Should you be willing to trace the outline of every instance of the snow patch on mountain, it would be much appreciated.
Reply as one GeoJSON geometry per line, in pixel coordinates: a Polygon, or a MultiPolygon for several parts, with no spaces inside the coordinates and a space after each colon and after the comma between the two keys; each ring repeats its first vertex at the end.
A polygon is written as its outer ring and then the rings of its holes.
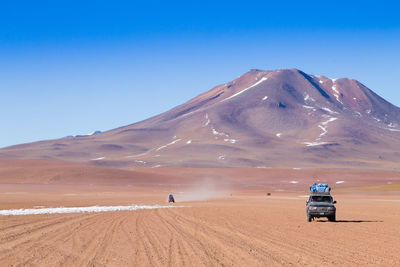
{"type": "Polygon", "coordinates": [[[210,122],[210,120],[207,112],[205,116],[206,121],[203,126],[204,127],[208,126],[210,122]]]}
{"type": "Polygon", "coordinates": [[[172,145],[180,141],[181,141],[181,139],[177,139],[171,142],[156,149],[156,151],[157,151],[167,148],[167,147],[172,145]]]}
{"type": "Polygon", "coordinates": [[[333,111],[330,109],[326,107],[322,107],[321,109],[326,111],[332,114],[338,114],[338,112],[333,111]]]}
{"type": "Polygon", "coordinates": [[[319,128],[322,129],[323,132],[318,136],[316,140],[318,141],[319,140],[326,134],[328,133],[328,132],[327,128],[329,123],[334,121],[338,119],[336,118],[332,117],[330,118],[326,121],[322,122],[321,125],[318,125],[319,128]]]}
{"type": "Polygon", "coordinates": [[[235,97],[252,88],[267,80],[269,78],[265,77],[262,77],[261,79],[254,84],[233,95],[221,101],[222,102],[226,101],[227,100],[231,99],[235,97]]]}
{"type": "Polygon", "coordinates": [[[338,119],[339,118],[332,117],[330,118],[326,121],[321,123],[324,125],[330,124],[329,123],[334,121],[338,119]]]}
{"type": "Polygon", "coordinates": [[[309,101],[307,100],[314,101],[315,103],[315,99],[312,98],[307,94],[305,92],[304,101],[309,101]]]}
{"type": "Polygon", "coordinates": [[[311,106],[303,105],[303,108],[309,109],[313,109],[311,110],[316,111],[316,108],[315,108],[311,106]]]}
{"type": "Polygon", "coordinates": [[[332,79],[333,84],[332,89],[334,92],[333,96],[334,95],[336,99],[336,100],[342,104],[344,103],[340,100],[339,95],[340,97],[340,93],[337,89],[335,83],[335,79],[332,79]]]}
{"type": "Polygon", "coordinates": [[[211,128],[213,135],[220,136],[224,136],[229,138],[229,135],[225,133],[221,132],[219,132],[213,127],[211,128]]]}
{"type": "Polygon", "coordinates": [[[327,142],[302,142],[302,144],[305,144],[307,146],[317,146],[321,145],[328,144],[327,142]]]}
{"type": "Polygon", "coordinates": [[[387,128],[382,128],[384,129],[395,132],[400,132],[400,130],[399,129],[387,128]]]}
{"type": "Polygon", "coordinates": [[[94,135],[96,135],[102,133],[102,131],[97,130],[93,132],[88,134],[89,136],[94,135]]]}

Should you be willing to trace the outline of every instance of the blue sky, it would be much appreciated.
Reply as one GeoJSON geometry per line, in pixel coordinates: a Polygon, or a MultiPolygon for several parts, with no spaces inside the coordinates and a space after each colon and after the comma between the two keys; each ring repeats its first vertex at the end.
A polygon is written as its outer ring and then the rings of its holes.
{"type": "Polygon", "coordinates": [[[67,135],[84,134],[96,130],[106,130],[136,122],[167,110],[186,101],[218,84],[231,80],[252,68],[266,69],[297,68],[309,73],[337,77],[349,77],[359,80],[391,103],[400,106],[398,78],[400,71],[400,5],[393,1],[201,1],[194,3],[186,1],[2,1],[0,5],[0,94],[0,147],[37,140],[59,138],[67,135]]]}

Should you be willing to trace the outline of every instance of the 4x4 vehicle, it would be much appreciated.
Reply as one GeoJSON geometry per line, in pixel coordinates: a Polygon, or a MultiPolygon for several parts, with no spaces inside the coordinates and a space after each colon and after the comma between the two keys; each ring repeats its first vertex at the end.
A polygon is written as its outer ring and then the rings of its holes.
{"type": "Polygon", "coordinates": [[[337,203],[335,202],[330,194],[325,192],[323,193],[312,192],[309,198],[306,203],[307,222],[311,222],[313,218],[327,217],[329,221],[335,221],[336,219],[336,209],[334,205],[337,203]]]}

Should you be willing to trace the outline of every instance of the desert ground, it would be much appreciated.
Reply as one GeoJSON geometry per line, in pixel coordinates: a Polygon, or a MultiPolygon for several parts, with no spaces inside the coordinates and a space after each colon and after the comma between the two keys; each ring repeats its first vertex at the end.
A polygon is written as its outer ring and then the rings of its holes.
{"type": "Polygon", "coordinates": [[[400,174],[393,173],[334,170],[214,169],[143,169],[132,172],[54,162],[0,160],[0,210],[61,207],[111,206],[118,205],[169,205],[166,200],[169,193],[174,194],[176,201],[172,208],[111,212],[0,216],[0,266],[234,266],[275,266],[302,265],[321,266],[354,265],[399,266],[400,260],[398,250],[400,243],[400,174]],[[305,204],[309,183],[316,180],[327,181],[332,185],[332,194],[337,203],[337,222],[328,222],[324,217],[311,222],[306,221],[305,204]]]}

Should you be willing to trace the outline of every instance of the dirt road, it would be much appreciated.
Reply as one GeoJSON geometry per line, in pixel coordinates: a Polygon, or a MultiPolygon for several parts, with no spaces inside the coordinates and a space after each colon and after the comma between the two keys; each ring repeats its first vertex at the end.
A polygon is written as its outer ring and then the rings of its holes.
{"type": "Polygon", "coordinates": [[[356,197],[347,194],[337,195],[337,223],[331,223],[323,219],[308,223],[305,218],[305,198],[297,194],[282,194],[269,196],[257,194],[235,194],[224,199],[180,204],[186,206],[182,208],[112,212],[103,213],[15,216],[0,216],[0,266],[30,265],[55,266],[61,265],[72,266],[250,266],[307,265],[366,265],[395,266],[400,264],[400,255],[398,251],[400,243],[400,197],[379,195],[360,195],[356,197]]]}

